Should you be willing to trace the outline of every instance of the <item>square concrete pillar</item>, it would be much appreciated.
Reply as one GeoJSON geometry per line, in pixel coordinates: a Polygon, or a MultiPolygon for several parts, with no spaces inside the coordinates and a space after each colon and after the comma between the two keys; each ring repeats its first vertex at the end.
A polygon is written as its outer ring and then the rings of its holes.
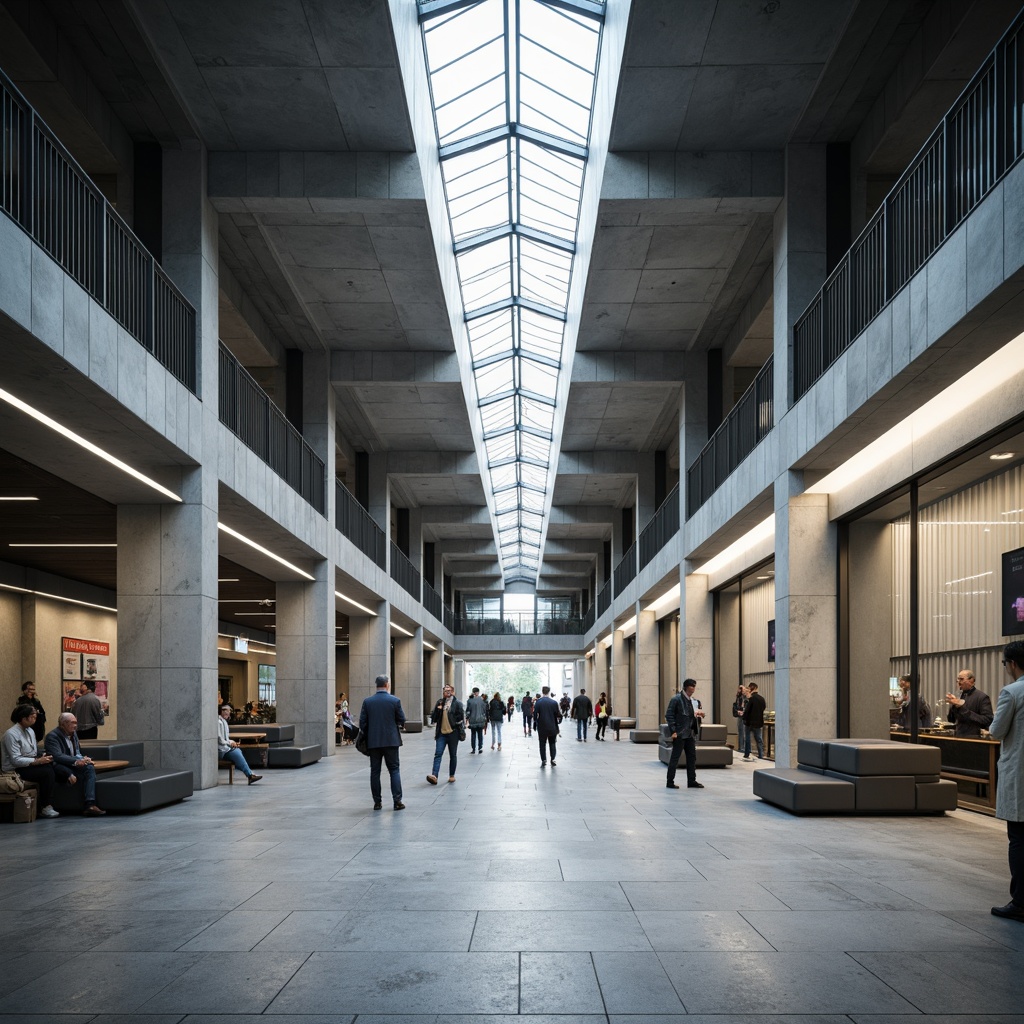
{"type": "Polygon", "coordinates": [[[445,683],[455,686],[455,660],[450,652],[445,651],[443,662],[443,678],[445,683]]]}
{"type": "Polygon", "coordinates": [[[306,352],[302,363],[303,403],[302,430],[303,438],[324,462],[325,492],[324,516],[331,525],[336,522],[336,493],[334,483],[336,476],[336,394],[330,380],[330,356],[324,352],[306,352]]]}
{"type": "Polygon", "coordinates": [[[713,596],[708,590],[706,575],[690,574],[685,577],[685,583],[681,592],[679,633],[681,658],[679,675],[680,685],[685,678],[695,678],[708,710],[712,691],[714,656],[714,635],[713,596]]]}
{"type": "Polygon", "coordinates": [[[453,659],[454,663],[454,676],[453,683],[455,690],[455,695],[464,705],[468,697],[467,689],[468,683],[466,668],[466,662],[462,659],[453,659]]]}
{"type": "Polygon", "coordinates": [[[781,766],[795,766],[798,737],[835,737],[837,722],[837,655],[836,632],[837,598],[837,537],[835,525],[828,518],[828,495],[799,493],[802,487],[801,473],[787,473],[775,481],[776,542],[775,607],[776,627],[775,699],[776,725],[776,762],[781,766]]]}
{"type": "Polygon", "coordinates": [[[445,667],[450,658],[446,657],[445,644],[438,642],[436,651],[428,652],[425,657],[429,656],[430,685],[424,709],[424,716],[429,715],[436,701],[441,697],[445,680],[445,667]]]}
{"type": "Polygon", "coordinates": [[[378,675],[385,674],[390,675],[390,655],[391,649],[390,626],[390,608],[386,601],[376,605],[377,616],[351,616],[349,620],[349,682],[348,697],[350,704],[350,712],[356,719],[363,700],[375,692],[375,680],[378,675]]]}
{"type": "Polygon", "coordinates": [[[608,694],[615,717],[626,717],[632,715],[633,702],[629,678],[629,645],[621,630],[615,629],[612,634],[612,649],[610,683],[608,694]]]}
{"type": "Polygon", "coordinates": [[[773,238],[774,242],[774,410],[777,423],[789,406],[792,338],[793,326],[824,282],[826,274],[826,162],[824,145],[790,145],[785,152],[785,195],[775,214],[773,238]]]}
{"type": "MultiPolygon", "coordinates": [[[[117,507],[118,626],[118,739],[144,741],[145,767],[192,771],[196,789],[217,785],[217,531],[215,510],[197,500],[175,505],[117,507]]],[[[197,486],[205,471],[198,468],[192,475],[197,486]]]]}
{"type": "Polygon", "coordinates": [[[656,729],[662,720],[662,709],[660,705],[660,661],[658,624],[655,612],[642,610],[639,602],[636,607],[636,716],[638,729],[656,729]]]}
{"type": "Polygon", "coordinates": [[[333,714],[336,683],[334,569],[328,561],[317,564],[314,582],[278,582],[276,588],[276,631],[277,653],[276,687],[278,722],[295,725],[295,740],[298,745],[320,744],[325,755],[333,755],[335,746],[333,714]]]}
{"type": "Polygon", "coordinates": [[[422,721],[423,711],[423,674],[424,664],[423,631],[422,627],[417,627],[412,638],[401,636],[394,639],[395,655],[395,678],[392,682],[392,693],[401,699],[407,719],[414,721],[422,721]]]}
{"type": "Polygon", "coordinates": [[[367,510],[372,518],[383,531],[389,540],[391,539],[390,518],[390,484],[388,474],[387,453],[368,455],[368,506],[367,510]]]}

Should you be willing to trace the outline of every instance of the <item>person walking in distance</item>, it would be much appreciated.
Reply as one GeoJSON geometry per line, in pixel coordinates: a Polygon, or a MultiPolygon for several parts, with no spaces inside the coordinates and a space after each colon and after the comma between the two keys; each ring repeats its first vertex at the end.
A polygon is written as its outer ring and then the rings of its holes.
{"type": "Polygon", "coordinates": [[[550,764],[555,767],[556,747],[556,739],[558,735],[558,726],[562,719],[562,715],[557,701],[550,697],[550,688],[545,685],[542,689],[542,696],[538,698],[534,705],[534,723],[539,739],[539,747],[542,767],[547,764],[547,754],[550,749],[550,764]]]}
{"type": "Polygon", "coordinates": [[[528,691],[521,701],[521,706],[524,736],[528,736],[532,735],[533,721],[534,703],[533,699],[528,691]]]}
{"type": "Polygon", "coordinates": [[[471,753],[482,753],[484,734],[488,721],[488,707],[486,701],[481,695],[478,687],[474,687],[466,706],[466,713],[471,734],[471,753]]]}
{"type": "Polygon", "coordinates": [[[688,677],[684,681],[682,691],[675,694],[671,699],[666,710],[665,716],[673,744],[667,772],[666,787],[672,789],[680,788],[674,781],[681,754],[685,751],[686,759],[687,788],[705,788],[696,780],[696,734],[700,719],[704,717],[705,712],[695,707],[691,698],[696,687],[696,681],[688,677]]]}
{"type": "Polygon", "coordinates": [[[595,739],[601,741],[605,740],[605,735],[611,710],[611,706],[606,696],[605,692],[601,692],[595,708],[595,718],[596,728],[595,739]]]}
{"type": "Polygon", "coordinates": [[[488,716],[492,742],[490,748],[494,751],[497,742],[497,750],[501,751],[502,729],[506,706],[496,691],[488,706],[488,716]]]}
{"type": "Polygon", "coordinates": [[[762,736],[766,706],[765,700],[758,692],[758,683],[752,682],[747,687],[748,699],[747,706],[743,714],[743,719],[746,729],[744,752],[744,760],[750,760],[751,744],[751,736],[756,742],[758,759],[763,759],[764,753],[762,736]]]}
{"type": "Polygon", "coordinates": [[[989,728],[990,737],[1002,742],[999,760],[995,816],[1007,822],[1008,854],[1010,877],[1010,902],[1004,906],[991,908],[991,915],[1024,922],[1024,640],[1008,643],[1003,650],[1003,667],[1012,682],[1004,686],[998,697],[996,711],[989,728]]]}
{"type": "Polygon", "coordinates": [[[406,720],[400,699],[390,694],[390,678],[386,675],[378,675],[375,681],[376,693],[364,700],[360,709],[359,728],[366,735],[370,759],[370,784],[375,810],[382,809],[381,774],[382,761],[389,771],[391,793],[395,810],[404,809],[399,752],[402,742],[400,731],[406,720]]]}
{"type": "Polygon", "coordinates": [[[586,742],[589,720],[593,712],[593,706],[584,688],[581,688],[577,697],[573,700],[570,711],[571,718],[575,719],[577,728],[577,741],[586,742]]]}
{"type": "Polygon", "coordinates": [[[454,783],[457,765],[457,748],[460,741],[465,738],[465,711],[462,704],[454,697],[454,687],[449,683],[444,683],[442,696],[436,703],[431,715],[431,721],[435,728],[435,751],[431,773],[427,777],[427,782],[436,786],[443,753],[447,749],[449,756],[449,783],[454,783]]]}

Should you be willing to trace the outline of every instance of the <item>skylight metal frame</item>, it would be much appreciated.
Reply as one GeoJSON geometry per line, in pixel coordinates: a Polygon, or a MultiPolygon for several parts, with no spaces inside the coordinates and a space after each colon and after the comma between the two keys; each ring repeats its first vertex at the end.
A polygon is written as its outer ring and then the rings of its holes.
{"type": "Polygon", "coordinates": [[[464,322],[467,328],[478,425],[503,578],[536,580],[546,519],[550,511],[555,439],[561,432],[557,396],[564,395],[566,367],[572,362],[565,335],[591,137],[605,3],[594,0],[419,0],[417,10],[464,322]],[[503,28],[502,69],[496,72],[498,28],[503,28]],[[504,108],[497,82],[504,77],[504,108]]]}

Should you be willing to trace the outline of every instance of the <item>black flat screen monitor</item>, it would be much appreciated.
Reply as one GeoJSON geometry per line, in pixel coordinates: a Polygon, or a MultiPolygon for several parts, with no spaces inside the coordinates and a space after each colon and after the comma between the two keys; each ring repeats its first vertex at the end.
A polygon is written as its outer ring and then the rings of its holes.
{"type": "Polygon", "coordinates": [[[767,626],[768,644],[767,661],[774,662],[776,658],[776,620],[768,620],[767,626]]]}
{"type": "Polygon", "coordinates": [[[1002,612],[1003,634],[1007,636],[1024,634],[1024,547],[1002,553],[1002,612]]]}

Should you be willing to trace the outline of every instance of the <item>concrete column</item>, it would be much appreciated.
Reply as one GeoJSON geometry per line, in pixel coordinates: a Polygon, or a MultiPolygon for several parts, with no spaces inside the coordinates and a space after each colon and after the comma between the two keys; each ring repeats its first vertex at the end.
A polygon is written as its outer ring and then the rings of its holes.
{"type": "Polygon", "coordinates": [[[191,500],[172,506],[119,506],[117,511],[118,615],[118,736],[145,742],[145,767],[192,771],[197,789],[217,785],[216,715],[217,679],[217,542],[216,511],[200,500],[203,493],[216,495],[216,488],[203,489],[204,469],[191,472],[185,489],[191,500]]]}
{"type": "Polygon", "coordinates": [[[438,642],[436,651],[430,653],[430,688],[429,697],[424,710],[429,713],[438,699],[442,696],[442,692],[445,679],[445,665],[450,659],[446,657],[446,649],[444,643],[438,642]]]}
{"type": "MultiPolygon", "coordinates": [[[[685,523],[687,518],[687,468],[693,463],[708,440],[707,425],[707,396],[706,383],[699,385],[693,382],[688,382],[680,388],[680,398],[678,432],[680,459],[679,499],[680,505],[680,523],[685,523]]],[[[685,563],[681,568],[680,577],[685,576],[685,563]]]]}
{"type": "Polygon", "coordinates": [[[637,629],[636,634],[636,716],[638,729],[656,729],[661,721],[660,692],[660,661],[658,623],[654,612],[641,610],[639,601],[636,606],[637,629]]]}
{"type": "Polygon", "coordinates": [[[320,744],[325,756],[335,753],[333,718],[336,685],[334,567],[326,560],[317,564],[314,582],[278,582],[276,588],[276,627],[277,659],[276,684],[278,721],[295,725],[297,745],[320,744]]]}
{"type": "Polygon", "coordinates": [[[351,714],[356,718],[363,700],[375,692],[375,678],[381,674],[390,674],[390,606],[385,602],[379,602],[376,607],[377,615],[373,617],[351,616],[349,620],[349,685],[348,696],[351,714]]]}
{"type": "Polygon", "coordinates": [[[372,454],[368,456],[368,482],[369,498],[368,513],[391,540],[390,517],[390,484],[388,476],[387,458],[386,454],[372,454]]]}
{"type": "Polygon", "coordinates": [[[336,476],[336,394],[330,382],[330,356],[324,352],[316,353],[306,352],[303,359],[303,437],[324,462],[325,484],[325,517],[332,526],[336,521],[335,509],[336,495],[334,483],[336,476]]]}
{"type": "Polygon", "coordinates": [[[455,695],[461,702],[465,703],[468,695],[466,689],[468,684],[466,668],[466,662],[462,659],[453,659],[454,663],[454,677],[453,684],[455,688],[455,695]]]}
{"type": "Polygon", "coordinates": [[[409,558],[414,567],[422,574],[423,568],[422,510],[418,508],[409,508],[408,512],[409,522],[409,558]]]}
{"type": "Polygon", "coordinates": [[[626,717],[632,714],[632,697],[629,684],[629,650],[627,640],[621,630],[615,629],[612,634],[612,652],[610,686],[608,692],[615,717],[626,717]]]}
{"type": "Polygon", "coordinates": [[[443,670],[443,681],[455,687],[456,678],[455,677],[455,659],[449,652],[445,652],[443,670]]]}
{"type": "Polygon", "coordinates": [[[639,535],[652,519],[656,510],[655,503],[655,453],[651,452],[637,453],[637,474],[635,516],[635,540],[639,540],[639,535]]]}
{"type": "Polygon", "coordinates": [[[826,275],[826,166],[824,145],[792,145],[787,147],[785,157],[785,196],[776,213],[774,224],[774,410],[777,423],[789,406],[790,382],[792,375],[791,351],[793,326],[823,283],[826,275]]]}
{"type": "MultiPolygon", "coordinates": [[[[889,522],[863,520],[849,525],[849,621],[856,626],[854,638],[887,637],[891,629],[892,598],[890,593],[892,570],[892,548],[889,522]]],[[[888,679],[892,673],[889,646],[883,643],[853,642],[850,647],[849,735],[856,737],[889,738],[888,704],[878,698],[880,681],[888,679]]]]}
{"type": "Polygon", "coordinates": [[[703,700],[709,703],[712,690],[714,654],[713,621],[713,595],[708,592],[706,575],[690,574],[685,577],[685,585],[681,593],[680,618],[680,650],[681,658],[679,679],[692,678],[696,680],[703,700]]]}
{"type": "Polygon", "coordinates": [[[202,403],[196,428],[201,438],[201,466],[182,475],[181,504],[118,507],[118,725],[120,737],[144,740],[146,767],[191,770],[197,789],[217,785],[216,759],[218,482],[217,477],[219,425],[218,410],[218,218],[207,198],[205,150],[197,145],[163,153],[163,268],[196,310],[197,382],[202,403]]]}
{"type": "Polygon", "coordinates": [[[795,767],[798,736],[835,737],[837,715],[836,582],[836,527],[828,520],[828,495],[799,493],[802,483],[800,473],[786,473],[775,482],[776,546],[775,604],[776,634],[775,694],[777,765],[795,767]]]}
{"type": "Polygon", "coordinates": [[[421,626],[415,629],[413,637],[409,638],[401,636],[395,638],[395,678],[392,684],[392,692],[401,699],[406,716],[411,721],[422,721],[423,713],[423,630],[421,626]]]}

